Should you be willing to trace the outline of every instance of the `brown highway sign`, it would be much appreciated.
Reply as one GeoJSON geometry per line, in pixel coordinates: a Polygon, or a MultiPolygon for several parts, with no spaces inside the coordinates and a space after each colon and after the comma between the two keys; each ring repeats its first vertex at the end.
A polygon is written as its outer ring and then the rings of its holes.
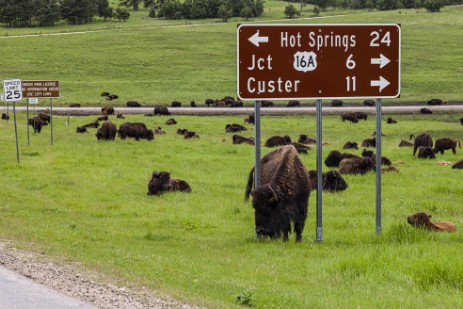
{"type": "Polygon", "coordinates": [[[22,80],[22,94],[24,98],[58,98],[60,94],[59,81],[50,81],[36,80],[26,81],[22,80]]]}
{"type": "Polygon", "coordinates": [[[237,86],[238,97],[243,100],[280,99],[387,98],[395,98],[400,96],[401,30],[399,24],[312,24],[308,25],[292,24],[242,24],[237,29],[237,86]]]}

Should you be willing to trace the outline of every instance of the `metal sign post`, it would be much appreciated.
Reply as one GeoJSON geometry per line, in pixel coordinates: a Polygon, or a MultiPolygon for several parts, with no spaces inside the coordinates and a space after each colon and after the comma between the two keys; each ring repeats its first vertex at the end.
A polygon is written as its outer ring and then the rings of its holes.
{"type": "Polygon", "coordinates": [[[6,102],[13,102],[14,124],[15,130],[16,146],[17,158],[17,162],[20,163],[19,150],[18,141],[17,126],[15,104],[16,101],[21,101],[23,98],[21,90],[22,88],[22,83],[21,79],[11,79],[9,80],[4,80],[3,82],[4,98],[6,102]]]}
{"type": "Polygon", "coordinates": [[[323,161],[322,154],[322,100],[317,100],[316,103],[316,162],[317,184],[317,201],[316,206],[317,204],[316,235],[316,240],[320,242],[323,240],[322,225],[322,159],[323,161]]]}
{"type": "Polygon", "coordinates": [[[381,186],[381,175],[382,177],[381,168],[381,160],[382,156],[381,147],[381,140],[382,136],[381,125],[381,99],[376,99],[376,139],[375,143],[376,149],[376,205],[376,230],[377,234],[381,234],[382,229],[381,220],[381,193],[382,195],[381,186]]]}

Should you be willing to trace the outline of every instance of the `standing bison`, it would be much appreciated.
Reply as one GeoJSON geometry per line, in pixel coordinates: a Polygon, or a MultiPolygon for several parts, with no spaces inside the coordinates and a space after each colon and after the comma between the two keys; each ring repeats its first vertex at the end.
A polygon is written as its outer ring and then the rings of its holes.
{"type": "Polygon", "coordinates": [[[451,149],[453,154],[455,155],[456,154],[456,150],[457,144],[457,142],[460,149],[461,145],[459,140],[457,140],[449,138],[436,139],[433,151],[436,153],[441,152],[439,153],[444,154],[444,150],[449,150],[451,149]]]}
{"type": "Polygon", "coordinates": [[[118,134],[121,139],[125,140],[127,137],[131,137],[138,141],[140,139],[146,139],[149,141],[154,139],[154,134],[153,130],[148,130],[145,124],[143,123],[138,122],[134,123],[126,122],[119,127],[118,134]]]}
{"type": "Polygon", "coordinates": [[[168,109],[167,107],[163,106],[158,106],[154,108],[154,116],[159,115],[171,115],[171,114],[168,109]]]}
{"type": "Polygon", "coordinates": [[[294,230],[296,234],[296,242],[301,241],[308,210],[308,202],[310,194],[310,181],[308,177],[308,173],[295,148],[291,145],[287,145],[269,153],[262,158],[261,163],[261,185],[252,191],[254,180],[254,168],[251,169],[248,179],[245,195],[247,201],[252,193],[252,201],[255,212],[255,229],[257,237],[267,236],[273,239],[278,238],[283,235],[283,240],[288,242],[288,236],[291,231],[291,223],[294,223],[294,230]]]}
{"type": "Polygon", "coordinates": [[[107,121],[103,123],[103,124],[97,131],[96,136],[98,140],[114,140],[117,132],[117,128],[115,124],[114,124],[109,121],[107,121]]]}
{"type": "Polygon", "coordinates": [[[432,147],[433,145],[433,141],[431,135],[427,134],[426,132],[415,137],[414,133],[410,135],[410,141],[413,137],[414,138],[414,142],[413,144],[414,148],[413,151],[413,155],[415,156],[417,149],[421,146],[427,146],[432,147]]]}

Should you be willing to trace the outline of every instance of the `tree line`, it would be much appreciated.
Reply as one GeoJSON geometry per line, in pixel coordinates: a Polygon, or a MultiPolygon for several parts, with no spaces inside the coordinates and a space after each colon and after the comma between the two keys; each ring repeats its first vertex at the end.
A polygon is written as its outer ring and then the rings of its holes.
{"type": "Polygon", "coordinates": [[[141,5],[149,9],[148,17],[167,19],[190,19],[221,18],[224,22],[233,17],[251,18],[261,16],[264,10],[264,0],[140,0],[120,0],[117,8],[110,7],[108,0],[0,0],[0,22],[9,27],[53,26],[60,21],[64,21],[70,24],[83,24],[91,22],[98,16],[106,20],[116,18],[125,22],[130,16],[127,7],[137,11],[141,5]]]}
{"type": "Polygon", "coordinates": [[[63,20],[70,24],[82,24],[90,22],[97,16],[103,17],[104,19],[115,18],[126,21],[130,15],[125,8],[120,8],[113,10],[109,5],[108,0],[0,0],[0,22],[9,27],[53,26],[59,21],[63,20]]]}
{"type": "Polygon", "coordinates": [[[325,11],[329,8],[337,9],[338,8],[356,10],[354,9],[369,10],[386,10],[409,9],[413,8],[418,10],[423,8],[430,12],[439,12],[443,6],[448,5],[463,4],[463,0],[292,0],[286,1],[294,3],[287,6],[284,13],[287,18],[293,18],[298,16],[301,14],[303,6],[310,4],[314,6],[313,12],[317,16],[321,11],[325,11]]]}

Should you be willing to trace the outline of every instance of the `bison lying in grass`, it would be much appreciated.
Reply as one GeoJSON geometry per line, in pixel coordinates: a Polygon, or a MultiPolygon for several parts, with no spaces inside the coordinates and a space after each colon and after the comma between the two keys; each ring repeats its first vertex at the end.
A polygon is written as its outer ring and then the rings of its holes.
{"type": "Polygon", "coordinates": [[[369,157],[364,157],[362,158],[347,158],[342,160],[339,165],[339,173],[342,174],[351,174],[355,175],[358,174],[362,175],[367,173],[372,170],[375,170],[375,162],[369,157]]]}
{"type": "Polygon", "coordinates": [[[152,173],[152,177],[148,184],[148,191],[147,195],[160,195],[165,192],[177,191],[184,192],[191,192],[192,190],[190,185],[184,180],[176,178],[170,178],[170,172],[164,172],[166,171],[158,172],[156,171],[152,173]]]}
{"type": "Polygon", "coordinates": [[[451,222],[444,221],[438,222],[431,222],[430,219],[432,216],[427,214],[424,212],[417,212],[407,218],[407,222],[411,225],[418,228],[426,229],[430,231],[449,232],[455,232],[457,229],[455,224],[451,222]]]}
{"type": "MultiPolygon", "coordinates": [[[[335,170],[331,170],[322,174],[322,190],[331,191],[329,192],[338,191],[342,191],[347,189],[348,185],[342,176],[335,170]]],[[[311,190],[317,190],[317,174],[316,170],[310,170],[308,173],[311,185],[311,190]]]]}

